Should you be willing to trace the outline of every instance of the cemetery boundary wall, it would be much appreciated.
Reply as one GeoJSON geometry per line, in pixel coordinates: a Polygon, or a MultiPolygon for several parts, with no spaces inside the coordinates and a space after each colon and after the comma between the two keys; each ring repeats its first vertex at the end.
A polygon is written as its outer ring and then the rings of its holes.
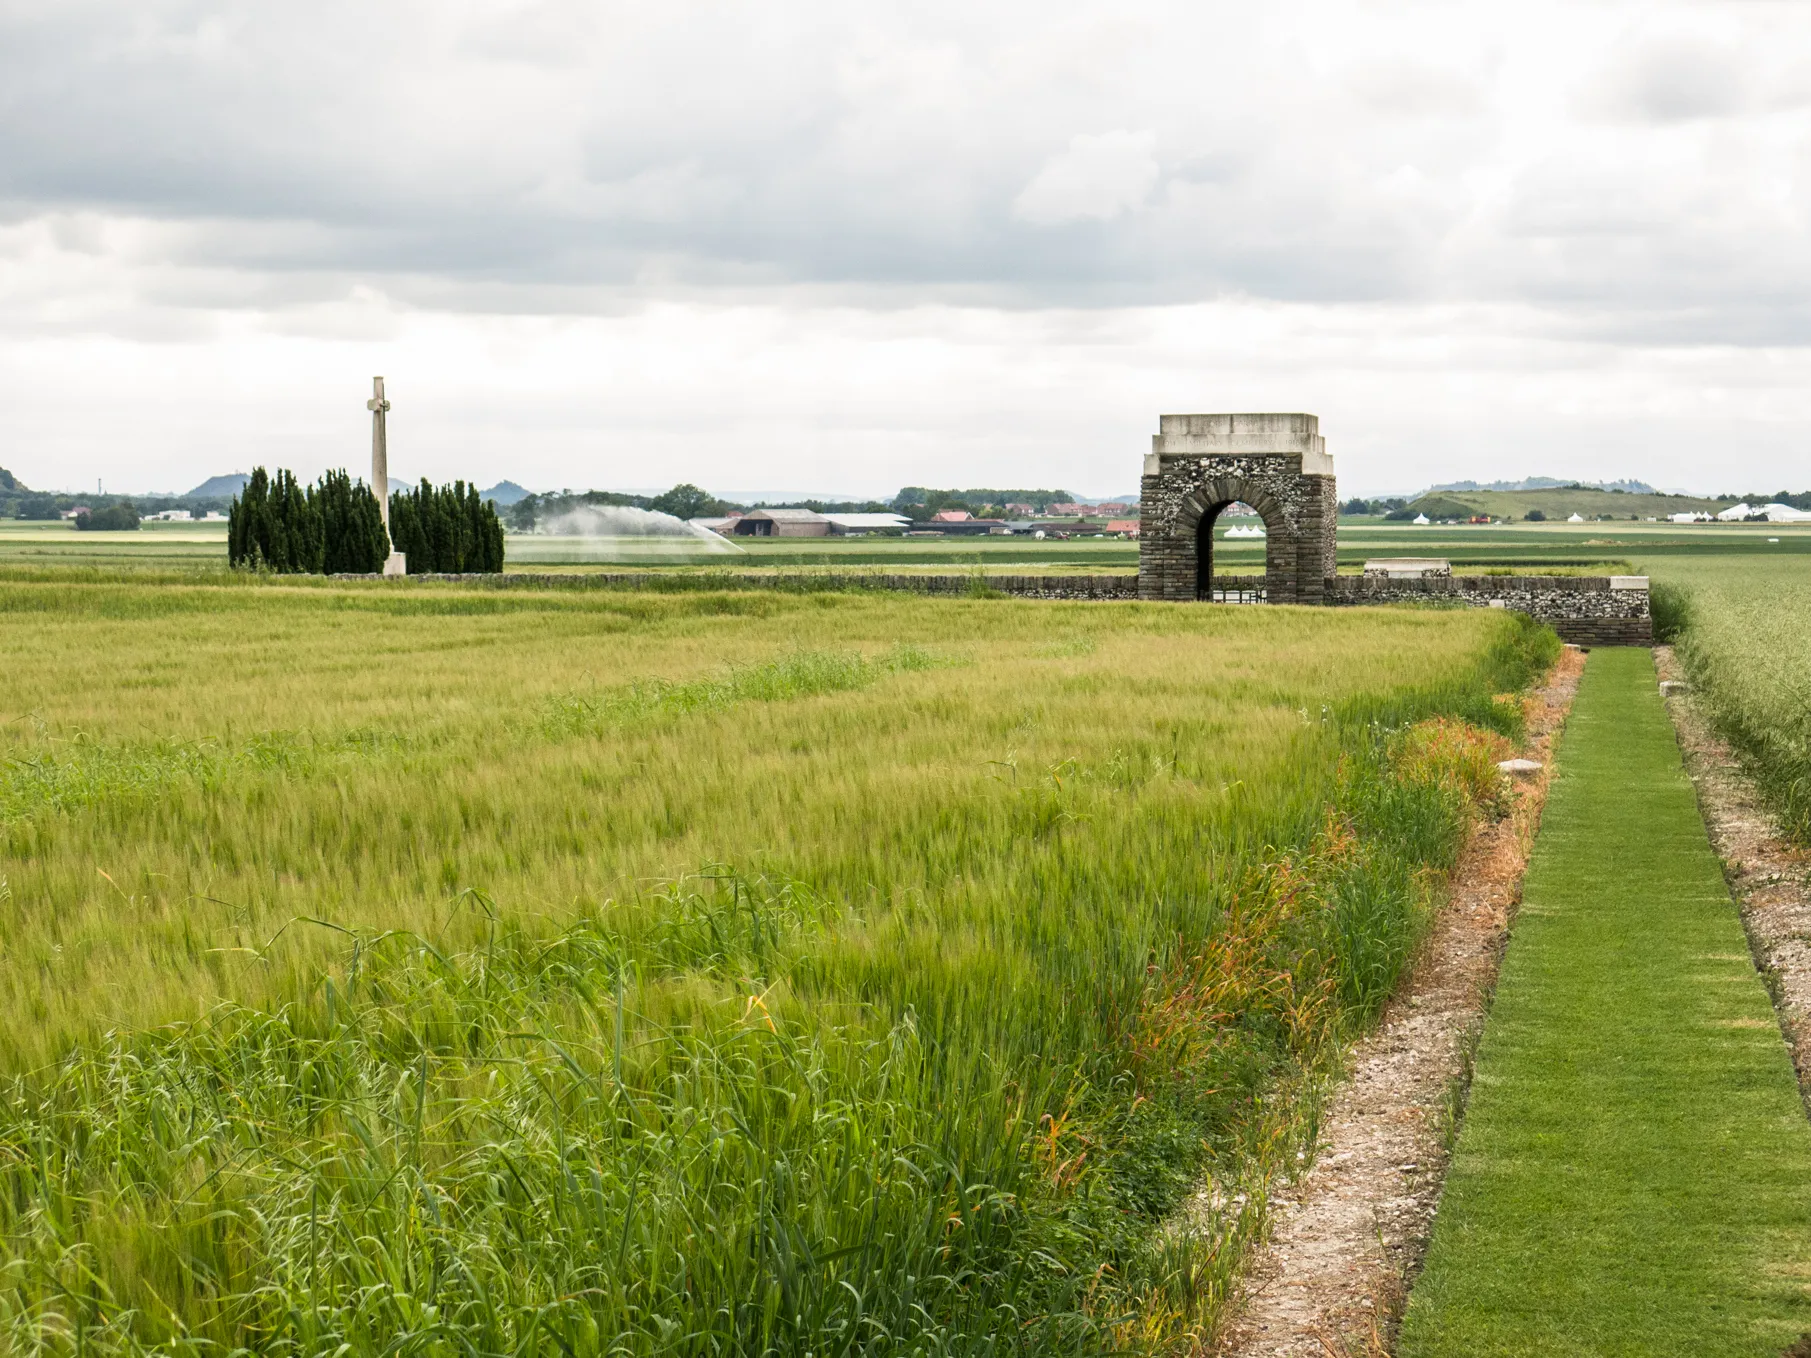
{"type": "MultiPolygon", "coordinates": [[[[1524,613],[1551,625],[1563,640],[1580,645],[1652,645],[1652,627],[1647,577],[1629,576],[1457,575],[1419,579],[1341,576],[1327,579],[1320,603],[1331,607],[1411,603],[1428,606],[1504,608],[1524,613]]],[[[706,589],[771,589],[793,592],[865,590],[898,591],[947,596],[980,594],[1051,600],[1136,600],[1140,595],[1137,575],[1007,575],[807,572],[674,574],[662,572],[508,573],[497,574],[417,575],[402,578],[504,588],[603,588],[672,591],[706,589]]],[[[1267,580],[1264,575],[1214,576],[1213,588],[1249,598],[1263,597],[1267,580]]],[[[335,578],[376,580],[377,576],[343,576],[335,578]]]]}

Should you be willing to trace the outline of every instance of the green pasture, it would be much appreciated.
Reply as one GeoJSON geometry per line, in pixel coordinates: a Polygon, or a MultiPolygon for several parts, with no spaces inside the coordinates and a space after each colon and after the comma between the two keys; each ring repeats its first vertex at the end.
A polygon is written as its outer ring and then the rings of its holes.
{"type": "Polygon", "coordinates": [[[1811,1133],[1776,1018],[1710,847],[1646,650],[1593,652],[1557,758],[1556,773],[1483,1044],[1425,1269],[1410,1300],[1400,1351],[1404,1358],[1486,1358],[1490,1355],[1749,1355],[1772,1358],[1811,1326],[1811,1133]]]}
{"type": "Polygon", "coordinates": [[[1462,509],[1469,515],[1523,518],[1531,511],[1539,511],[1550,520],[1564,520],[1575,512],[1585,517],[1612,516],[1616,519],[1664,517],[1677,513],[1714,513],[1729,507],[1736,501],[1681,495],[1634,493],[1598,489],[1557,487],[1545,489],[1517,491],[1443,491],[1427,493],[1416,505],[1426,504],[1429,517],[1454,517],[1447,507],[1462,509]]]}
{"type": "MultiPolygon", "coordinates": [[[[1048,539],[971,537],[738,540],[729,551],[706,553],[660,551],[645,543],[515,535],[505,545],[509,569],[567,571],[602,569],[721,570],[943,571],[1124,573],[1137,569],[1137,542],[1115,538],[1048,539]]],[[[1748,524],[1673,525],[1624,522],[1422,526],[1350,518],[1339,525],[1340,569],[1355,570],[1370,556],[1446,556],[1460,569],[1625,569],[1632,560],[1653,566],[1708,557],[1753,557],[1755,566],[1790,566],[1811,554],[1811,526],[1748,524]]],[[[90,565],[205,571],[225,568],[225,524],[147,523],[135,533],[78,533],[69,523],[0,522],[0,566],[90,565]]],[[[1231,573],[1262,571],[1262,540],[1217,541],[1216,566],[1231,573]]]]}
{"type": "Polygon", "coordinates": [[[138,530],[123,532],[79,532],[70,521],[0,520],[0,566],[92,566],[170,569],[224,569],[226,560],[226,523],[144,522],[138,530]]]}

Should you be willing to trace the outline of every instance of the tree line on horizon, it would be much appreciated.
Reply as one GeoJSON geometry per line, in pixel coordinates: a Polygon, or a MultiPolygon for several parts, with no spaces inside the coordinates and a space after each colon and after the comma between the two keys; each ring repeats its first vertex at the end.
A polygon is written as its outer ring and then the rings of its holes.
{"type": "Polygon", "coordinates": [[[304,487],[291,472],[280,468],[273,477],[262,467],[254,469],[241,494],[233,499],[228,514],[228,559],[233,567],[287,574],[373,574],[381,571],[392,548],[406,554],[408,574],[501,572],[504,556],[504,531],[493,504],[461,480],[439,488],[424,479],[416,488],[394,491],[390,497],[390,531],[386,533],[378,501],[370,487],[342,470],[326,473],[315,485],[304,487]]]}

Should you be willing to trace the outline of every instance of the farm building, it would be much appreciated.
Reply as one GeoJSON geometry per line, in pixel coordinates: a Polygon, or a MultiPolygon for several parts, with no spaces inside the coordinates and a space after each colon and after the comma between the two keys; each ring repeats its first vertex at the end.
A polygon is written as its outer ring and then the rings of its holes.
{"type": "Polygon", "coordinates": [[[910,526],[910,520],[901,514],[886,512],[864,513],[830,513],[824,516],[829,522],[831,535],[855,535],[876,532],[893,532],[902,531],[910,526]]]}
{"type": "Polygon", "coordinates": [[[817,537],[901,531],[910,526],[910,520],[896,513],[838,513],[820,514],[810,510],[794,508],[757,509],[729,519],[693,520],[696,525],[727,535],[782,537],[817,537]]]}
{"type": "Polygon", "coordinates": [[[946,519],[941,515],[934,517],[929,526],[932,530],[955,536],[973,535],[978,536],[1011,531],[1004,520],[975,518],[964,512],[962,517],[954,520],[946,519]]]}
{"type": "Polygon", "coordinates": [[[797,537],[824,537],[830,535],[831,527],[829,517],[806,509],[775,508],[753,510],[736,521],[729,531],[740,536],[797,537]]]}

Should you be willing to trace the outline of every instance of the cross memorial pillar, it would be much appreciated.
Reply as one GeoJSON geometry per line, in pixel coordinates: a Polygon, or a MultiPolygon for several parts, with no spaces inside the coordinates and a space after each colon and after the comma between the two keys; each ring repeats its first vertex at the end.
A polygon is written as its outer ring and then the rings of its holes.
{"type": "MultiPolygon", "coordinates": [[[[386,534],[389,530],[389,487],[387,469],[387,444],[386,413],[390,408],[390,403],[385,397],[383,376],[375,376],[374,381],[374,397],[366,403],[373,416],[371,489],[378,503],[386,534]]],[[[406,575],[406,555],[392,548],[383,566],[384,577],[406,575]]]]}

